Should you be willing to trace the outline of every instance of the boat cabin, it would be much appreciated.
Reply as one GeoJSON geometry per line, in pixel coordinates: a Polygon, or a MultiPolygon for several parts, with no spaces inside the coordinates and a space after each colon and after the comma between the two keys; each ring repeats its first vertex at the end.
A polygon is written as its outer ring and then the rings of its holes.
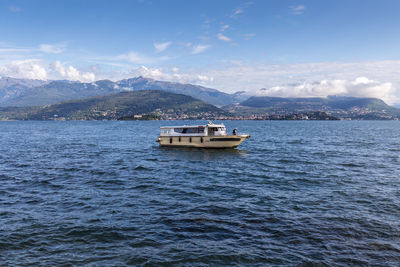
{"type": "Polygon", "coordinates": [[[175,126],[161,127],[161,132],[160,136],[222,136],[226,135],[226,127],[222,124],[217,125],[211,124],[206,124],[208,125],[188,126],[175,126]]]}

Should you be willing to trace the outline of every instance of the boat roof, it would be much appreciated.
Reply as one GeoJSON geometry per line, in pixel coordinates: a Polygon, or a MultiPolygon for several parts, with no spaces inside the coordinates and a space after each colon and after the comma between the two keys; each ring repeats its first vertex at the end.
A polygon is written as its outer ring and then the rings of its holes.
{"type": "Polygon", "coordinates": [[[168,128],[199,128],[208,126],[211,127],[225,127],[225,125],[223,124],[208,124],[204,125],[191,125],[175,126],[165,126],[159,127],[163,129],[168,128]]]}

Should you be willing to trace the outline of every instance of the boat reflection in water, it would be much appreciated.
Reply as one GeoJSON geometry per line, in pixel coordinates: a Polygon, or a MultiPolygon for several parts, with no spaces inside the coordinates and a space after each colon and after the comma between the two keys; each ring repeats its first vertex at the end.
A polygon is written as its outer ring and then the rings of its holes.
{"type": "Polygon", "coordinates": [[[160,135],[156,141],[162,146],[183,147],[208,148],[235,148],[241,144],[245,140],[251,136],[247,134],[237,134],[237,130],[234,128],[232,135],[227,135],[225,124],[214,124],[211,122],[205,125],[187,126],[169,126],[161,127],[161,131],[160,135]]]}

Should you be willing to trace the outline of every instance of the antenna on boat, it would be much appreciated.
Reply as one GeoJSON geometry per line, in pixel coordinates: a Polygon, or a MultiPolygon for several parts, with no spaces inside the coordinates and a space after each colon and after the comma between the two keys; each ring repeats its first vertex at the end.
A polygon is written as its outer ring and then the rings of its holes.
{"type": "Polygon", "coordinates": [[[212,125],[213,124],[211,120],[208,120],[208,124],[212,125]]]}

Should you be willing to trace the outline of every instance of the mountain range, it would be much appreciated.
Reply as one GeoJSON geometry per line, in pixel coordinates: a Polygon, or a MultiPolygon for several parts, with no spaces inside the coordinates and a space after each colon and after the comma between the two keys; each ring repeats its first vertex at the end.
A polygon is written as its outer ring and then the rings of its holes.
{"type": "Polygon", "coordinates": [[[8,77],[0,77],[0,105],[18,97],[22,96],[28,92],[31,88],[37,87],[43,85],[47,83],[48,82],[40,80],[24,79],[20,79],[8,77]]]}
{"type": "Polygon", "coordinates": [[[358,119],[373,119],[398,118],[400,115],[400,110],[394,107],[388,105],[382,100],[375,98],[365,98],[334,96],[329,96],[326,98],[288,98],[261,96],[253,96],[239,104],[226,106],[223,108],[232,113],[245,115],[256,114],[260,115],[269,114],[286,114],[301,113],[313,111],[323,111],[335,116],[342,118],[346,117],[358,119]]]}
{"type": "Polygon", "coordinates": [[[0,119],[53,119],[54,115],[69,119],[116,119],[127,116],[152,113],[156,110],[165,116],[169,115],[175,118],[202,117],[205,113],[209,115],[248,118],[274,118],[294,114],[303,114],[311,112],[324,112],[328,115],[340,118],[363,119],[400,119],[400,110],[387,104],[380,99],[333,96],[325,98],[288,98],[261,96],[250,96],[245,92],[239,92],[232,94],[223,93],[217,90],[196,85],[159,81],[143,77],[139,77],[117,81],[101,80],[90,83],[63,80],[51,81],[45,81],[2,77],[0,81],[0,119]],[[175,98],[182,102],[175,102],[175,98]],[[150,108],[145,108],[143,104],[150,108]],[[182,104],[186,101],[187,105],[182,104]]]}
{"type": "Polygon", "coordinates": [[[234,94],[229,94],[213,89],[191,84],[185,84],[162,81],[141,77],[121,80],[116,82],[108,80],[102,80],[90,83],[85,83],[74,81],[60,80],[52,81],[27,80],[8,78],[0,78],[0,106],[39,106],[53,104],[59,102],[76,99],[83,99],[88,97],[108,94],[126,91],[149,90],[160,90],[180,94],[184,94],[198,99],[216,106],[223,106],[239,102],[242,98],[234,94]]]}

